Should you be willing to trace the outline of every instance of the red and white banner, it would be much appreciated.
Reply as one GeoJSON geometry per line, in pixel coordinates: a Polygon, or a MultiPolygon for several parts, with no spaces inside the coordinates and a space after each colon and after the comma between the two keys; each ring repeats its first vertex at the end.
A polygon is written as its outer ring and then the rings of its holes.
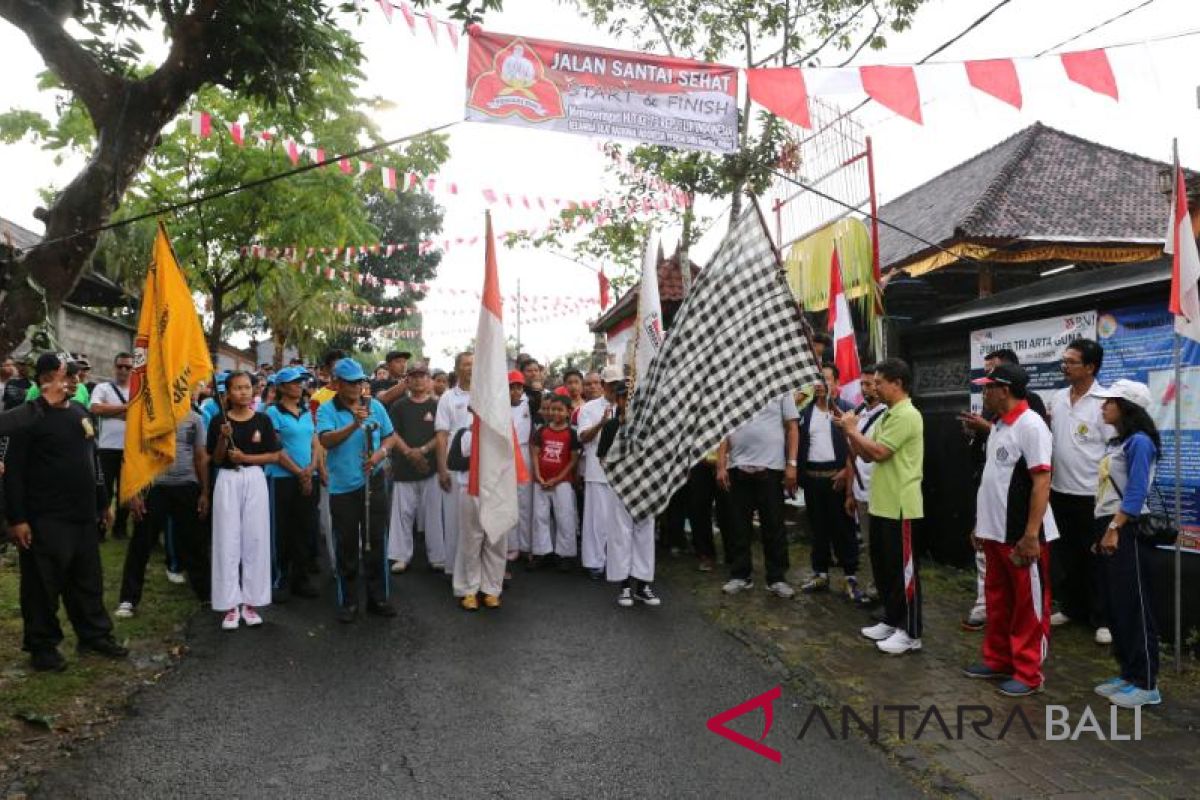
{"type": "Polygon", "coordinates": [[[479,520],[489,542],[496,544],[518,521],[517,484],[528,482],[524,461],[517,446],[508,392],[506,344],[495,247],[489,214],[486,225],[485,275],[475,345],[475,361],[472,375],[471,404],[473,414],[468,493],[477,499],[479,520]]]}
{"type": "Polygon", "coordinates": [[[1173,256],[1172,278],[1168,308],[1175,318],[1174,333],[1200,343],[1200,258],[1188,208],[1186,187],[1183,171],[1176,162],[1175,171],[1175,189],[1172,205],[1171,223],[1164,250],[1173,256]]]}
{"type": "Polygon", "coordinates": [[[1060,53],[1043,59],[1017,58],[965,61],[960,63],[916,65],[884,65],[830,68],[759,68],[746,70],[748,91],[751,99],[778,116],[806,128],[812,128],[808,105],[812,96],[865,95],[897,114],[922,125],[922,104],[947,92],[980,91],[1019,110],[1023,106],[1026,87],[1036,86],[1039,91],[1060,93],[1074,87],[1119,100],[1118,86],[1106,49],[1060,53]]]}
{"type": "Polygon", "coordinates": [[[468,54],[466,119],[481,122],[495,122],[530,128],[637,141],[652,144],[727,153],[736,152],[738,145],[738,70],[733,67],[653,55],[486,32],[473,25],[468,54]]]}
{"type": "Polygon", "coordinates": [[[855,406],[862,402],[861,381],[861,368],[850,309],[843,287],[842,272],[836,246],[831,257],[831,284],[827,326],[833,340],[834,360],[842,385],[841,398],[855,406]]]}

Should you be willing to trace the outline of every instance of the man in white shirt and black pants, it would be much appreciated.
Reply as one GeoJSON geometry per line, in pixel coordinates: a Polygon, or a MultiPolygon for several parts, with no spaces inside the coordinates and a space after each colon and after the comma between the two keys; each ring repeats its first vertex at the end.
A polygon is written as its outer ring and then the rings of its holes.
{"type": "Polygon", "coordinates": [[[783,515],[784,492],[793,493],[797,486],[797,463],[799,444],[798,413],[792,393],[788,392],[770,401],[750,419],[722,442],[718,451],[717,480],[720,486],[730,491],[733,529],[728,535],[732,536],[730,578],[722,589],[729,595],[753,588],[751,550],[754,511],[758,511],[763,547],[767,589],[781,598],[794,597],[794,590],[786,581],[789,559],[783,515]]]}
{"type": "MultiPolygon", "coordinates": [[[[101,420],[98,441],[99,462],[104,476],[106,494],[110,497],[117,497],[119,490],[119,479],[123,458],[125,434],[125,416],[129,401],[130,379],[134,363],[132,354],[123,351],[114,358],[114,380],[97,385],[91,396],[90,411],[101,420]]],[[[118,505],[112,531],[113,539],[125,539],[128,507],[118,505]]]]}
{"type": "Polygon", "coordinates": [[[1062,358],[1062,370],[1069,385],[1053,394],[1048,407],[1053,437],[1053,467],[1050,504],[1062,538],[1055,544],[1051,561],[1055,596],[1060,610],[1051,617],[1055,626],[1073,620],[1092,626],[1097,644],[1110,644],[1112,640],[1098,577],[1099,561],[1091,549],[1094,540],[1093,517],[1100,462],[1115,431],[1103,422],[1101,387],[1096,379],[1102,365],[1103,351],[1098,343],[1089,339],[1077,339],[1067,345],[1062,358]]]}

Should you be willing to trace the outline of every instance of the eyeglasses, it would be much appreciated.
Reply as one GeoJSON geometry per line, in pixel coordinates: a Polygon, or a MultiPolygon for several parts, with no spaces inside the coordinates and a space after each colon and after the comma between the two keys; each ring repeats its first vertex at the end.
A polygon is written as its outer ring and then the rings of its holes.
{"type": "Polygon", "coordinates": [[[132,369],[132,364],[115,364],[113,368],[118,369],[127,370],[132,369]]]}
{"type": "Polygon", "coordinates": [[[1077,359],[1073,359],[1063,358],[1060,363],[1064,366],[1078,366],[1082,365],[1082,361],[1077,359]]]}

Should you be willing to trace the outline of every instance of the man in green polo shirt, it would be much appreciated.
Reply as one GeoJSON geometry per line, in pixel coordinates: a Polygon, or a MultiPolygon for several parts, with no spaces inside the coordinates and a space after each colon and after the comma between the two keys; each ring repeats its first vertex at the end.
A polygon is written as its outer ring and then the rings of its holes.
{"type": "Polygon", "coordinates": [[[876,585],[885,607],[884,621],[861,630],[865,637],[874,641],[882,652],[898,656],[921,648],[921,595],[911,522],[924,516],[921,486],[923,474],[923,418],[910,399],[911,370],[901,359],[889,358],[876,364],[876,392],[887,409],[868,435],[859,432],[855,414],[842,414],[840,423],[855,454],[874,465],[869,498],[870,518],[870,557],[876,585]]]}

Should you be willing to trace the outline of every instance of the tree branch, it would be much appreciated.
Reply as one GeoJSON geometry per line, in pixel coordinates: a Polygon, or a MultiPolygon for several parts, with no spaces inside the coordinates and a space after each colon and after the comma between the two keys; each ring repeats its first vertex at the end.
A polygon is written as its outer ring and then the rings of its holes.
{"type": "Polygon", "coordinates": [[[675,50],[670,39],[665,30],[664,26],[656,13],[653,9],[649,0],[645,0],[644,5],[646,12],[668,52],[672,57],[676,56],[675,50]]]}
{"type": "Polygon", "coordinates": [[[0,0],[0,16],[25,33],[46,64],[58,77],[66,88],[73,92],[85,106],[98,130],[108,115],[113,100],[117,97],[126,81],[105,71],[93,56],[79,42],[68,35],[60,22],[46,9],[46,4],[27,0],[0,0]]]}
{"type": "Polygon", "coordinates": [[[884,22],[883,16],[877,10],[872,2],[872,7],[875,12],[876,17],[876,21],[870,32],[864,38],[858,46],[838,67],[844,67],[851,63],[864,48],[872,41],[884,22]]]}

